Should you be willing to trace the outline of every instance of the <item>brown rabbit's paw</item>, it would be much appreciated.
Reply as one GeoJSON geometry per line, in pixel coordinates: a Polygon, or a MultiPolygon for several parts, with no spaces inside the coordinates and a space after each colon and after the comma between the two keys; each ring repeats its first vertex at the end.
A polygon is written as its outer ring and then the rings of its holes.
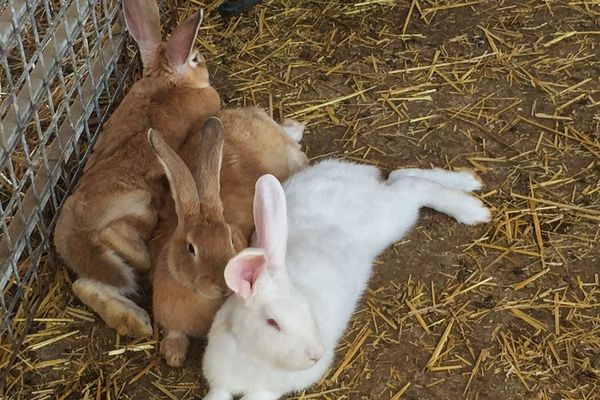
{"type": "Polygon", "coordinates": [[[86,278],[81,278],[73,283],[72,287],[75,294],[82,302],[98,313],[108,326],[116,330],[121,335],[129,335],[137,337],[146,337],[152,334],[152,327],[147,312],[138,306],[132,301],[120,294],[117,288],[109,285],[86,278]]]}
{"type": "Polygon", "coordinates": [[[113,298],[108,301],[106,305],[106,312],[103,318],[108,325],[117,331],[120,335],[127,336],[132,336],[140,338],[150,336],[153,332],[149,316],[147,312],[128,300],[123,302],[121,299],[113,298]]]}
{"type": "Polygon", "coordinates": [[[163,357],[168,365],[174,367],[181,367],[186,357],[189,344],[189,340],[186,335],[178,332],[169,332],[165,338],[163,338],[160,344],[160,353],[163,357]]]}

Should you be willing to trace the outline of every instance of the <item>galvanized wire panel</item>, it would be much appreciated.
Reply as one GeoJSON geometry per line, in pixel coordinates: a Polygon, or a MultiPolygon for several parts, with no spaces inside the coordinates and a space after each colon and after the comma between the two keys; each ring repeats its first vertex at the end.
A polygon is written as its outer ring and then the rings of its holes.
{"type": "Polygon", "coordinates": [[[121,99],[123,91],[131,82],[131,57],[124,49],[125,37],[120,19],[121,9],[119,0],[4,0],[0,5],[0,210],[0,340],[16,349],[24,332],[15,332],[13,321],[17,319],[30,321],[35,313],[44,284],[36,274],[37,267],[49,253],[52,232],[59,208],[83,167],[103,123],[115,104],[121,99]]]}

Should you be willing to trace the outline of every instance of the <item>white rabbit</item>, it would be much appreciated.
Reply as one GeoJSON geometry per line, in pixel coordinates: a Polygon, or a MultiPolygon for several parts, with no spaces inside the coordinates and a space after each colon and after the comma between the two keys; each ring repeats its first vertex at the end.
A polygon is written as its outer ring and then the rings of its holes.
{"type": "Polygon", "coordinates": [[[211,328],[203,361],[203,371],[211,388],[204,400],[231,400],[234,395],[243,395],[242,400],[274,400],[286,393],[304,389],[320,380],[331,364],[337,342],[343,333],[359,299],[368,283],[374,258],[387,247],[404,236],[416,222],[420,208],[429,207],[450,215],[460,222],[471,225],[490,220],[490,212],[477,198],[467,193],[480,188],[481,183],[472,173],[411,169],[393,171],[387,181],[382,180],[378,168],[329,159],[291,176],[285,184],[285,192],[275,177],[266,174],[257,181],[254,202],[254,215],[258,243],[256,247],[243,250],[228,263],[225,270],[225,282],[236,294],[228,299],[217,314],[211,328]]]}

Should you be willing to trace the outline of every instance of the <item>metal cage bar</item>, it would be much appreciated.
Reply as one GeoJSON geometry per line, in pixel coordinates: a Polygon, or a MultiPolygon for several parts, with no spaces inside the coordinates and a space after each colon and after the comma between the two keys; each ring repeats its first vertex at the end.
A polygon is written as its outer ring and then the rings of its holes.
{"type": "Polygon", "coordinates": [[[38,275],[38,266],[51,252],[51,237],[58,211],[81,171],[108,114],[123,95],[123,90],[132,82],[131,53],[126,51],[124,29],[120,19],[120,0],[2,0],[0,4],[0,300],[0,336],[3,344],[12,348],[12,362],[28,328],[15,329],[14,318],[30,324],[41,300],[45,282],[38,275]]]}

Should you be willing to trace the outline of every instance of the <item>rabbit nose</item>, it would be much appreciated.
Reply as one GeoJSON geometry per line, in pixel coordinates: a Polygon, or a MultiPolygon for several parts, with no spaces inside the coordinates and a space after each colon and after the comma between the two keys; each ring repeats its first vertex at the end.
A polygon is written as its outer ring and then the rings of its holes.
{"type": "Polygon", "coordinates": [[[319,361],[322,357],[324,353],[324,347],[320,345],[319,346],[313,347],[306,350],[306,353],[309,359],[315,363],[319,361]]]}

